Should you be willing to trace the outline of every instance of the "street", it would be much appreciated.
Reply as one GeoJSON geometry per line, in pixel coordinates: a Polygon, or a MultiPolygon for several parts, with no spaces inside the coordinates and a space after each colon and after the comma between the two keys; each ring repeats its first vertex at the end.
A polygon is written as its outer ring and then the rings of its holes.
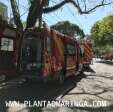
{"type": "MultiPolygon", "coordinates": [[[[23,102],[24,100],[28,100],[32,101],[37,100],[57,100],[82,101],[86,101],[90,103],[93,101],[106,101],[107,103],[107,105],[102,108],[106,111],[104,112],[112,112],[113,108],[113,61],[102,61],[99,59],[94,59],[94,61],[93,65],[91,65],[92,72],[85,72],[85,73],[75,77],[75,76],[68,78],[63,85],[56,84],[58,83],[56,82],[51,82],[47,84],[45,84],[40,81],[29,82],[24,79],[20,78],[21,79],[13,79],[13,80],[6,83],[1,82],[0,85],[0,112],[5,112],[8,108],[5,107],[5,101],[18,101],[23,102]]],[[[61,108],[56,107],[56,108],[49,108],[49,109],[45,107],[46,108],[42,108],[41,112],[53,112],[53,109],[54,109],[54,112],[76,112],[74,111],[80,112],[84,110],[84,112],[88,111],[90,112],[92,109],[92,107],[87,108],[83,107],[71,108],[66,107],[61,108]]],[[[95,112],[97,112],[98,108],[94,108],[95,112]]],[[[37,109],[33,111],[34,112],[36,112],[37,109]]],[[[12,112],[14,111],[10,111],[8,112],[12,112]]],[[[24,111],[20,111],[23,112],[25,112],[24,111]]],[[[26,112],[27,112],[27,110],[25,111],[26,112]]]]}
{"type": "MultiPolygon", "coordinates": [[[[106,101],[107,105],[106,103],[105,109],[103,106],[103,110],[100,111],[106,110],[104,111],[106,112],[110,111],[111,112],[110,110],[113,110],[113,62],[109,61],[101,61],[100,59],[96,59],[96,61],[94,58],[94,64],[90,66],[92,67],[91,68],[96,72],[94,73],[86,72],[85,74],[85,78],[81,78],[83,79],[81,81],[77,83],[76,87],[60,98],[62,98],[64,100],[71,100],[69,99],[76,101],[86,101],[90,103],[93,101],[106,101]]],[[[90,109],[85,109],[90,111],[92,110],[92,106],[90,109]]],[[[99,109],[95,109],[96,112],[99,109]]]]}
{"type": "Polygon", "coordinates": [[[0,0],[0,112],[113,112],[113,0],[0,0]]]}

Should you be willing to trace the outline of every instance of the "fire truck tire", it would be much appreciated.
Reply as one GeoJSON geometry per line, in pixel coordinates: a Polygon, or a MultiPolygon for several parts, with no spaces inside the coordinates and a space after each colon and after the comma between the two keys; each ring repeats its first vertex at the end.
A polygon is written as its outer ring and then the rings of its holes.
{"type": "Polygon", "coordinates": [[[62,70],[59,75],[59,84],[63,84],[65,80],[65,76],[62,70]]]}
{"type": "Polygon", "coordinates": [[[64,82],[64,77],[65,76],[61,75],[59,77],[59,84],[63,84],[64,82]]]}
{"type": "Polygon", "coordinates": [[[44,84],[48,83],[48,79],[44,78],[43,80],[44,84]]]}

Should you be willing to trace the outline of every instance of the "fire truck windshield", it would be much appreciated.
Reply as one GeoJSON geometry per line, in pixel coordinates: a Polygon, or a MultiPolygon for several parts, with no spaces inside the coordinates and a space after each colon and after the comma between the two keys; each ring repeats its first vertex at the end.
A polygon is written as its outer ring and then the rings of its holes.
{"type": "Polygon", "coordinates": [[[32,68],[37,69],[39,69],[41,65],[41,61],[42,47],[42,40],[40,38],[30,37],[26,37],[28,38],[24,38],[22,52],[22,60],[24,65],[26,69],[31,70],[32,68]]]}

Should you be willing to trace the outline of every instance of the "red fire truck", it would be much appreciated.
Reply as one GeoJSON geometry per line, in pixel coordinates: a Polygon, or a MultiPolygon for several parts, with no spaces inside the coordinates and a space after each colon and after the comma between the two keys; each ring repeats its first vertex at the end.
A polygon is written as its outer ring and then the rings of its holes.
{"type": "Polygon", "coordinates": [[[79,74],[82,70],[84,60],[82,59],[86,56],[90,56],[84,54],[84,57],[83,56],[81,49],[80,44],[75,38],[64,35],[54,30],[50,29],[46,27],[42,28],[34,28],[25,30],[24,32],[20,34],[17,30],[11,27],[2,25],[0,27],[0,74],[11,75],[18,74],[28,78],[48,79],[54,78],[59,80],[59,82],[63,82],[65,78],[66,77],[79,74]]]}
{"type": "Polygon", "coordinates": [[[23,35],[23,39],[21,49],[22,49],[21,54],[21,62],[20,60],[21,69],[22,75],[23,73],[26,77],[39,78],[43,78],[43,79],[51,77],[54,78],[59,79],[60,82],[63,82],[65,77],[67,77],[71,75],[75,75],[82,70],[82,65],[80,59],[80,48],[79,44],[75,38],[64,35],[54,30],[48,29],[46,26],[45,28],[37,29],[29,29],[25,31],[23,35]]]}
{"type": "Polygon", "coordinates": [[[111,60],[112,62],[113,58],[113,54],[111,53],[107,53],[101,56],[102,61],[103,60],[111,60]]]}

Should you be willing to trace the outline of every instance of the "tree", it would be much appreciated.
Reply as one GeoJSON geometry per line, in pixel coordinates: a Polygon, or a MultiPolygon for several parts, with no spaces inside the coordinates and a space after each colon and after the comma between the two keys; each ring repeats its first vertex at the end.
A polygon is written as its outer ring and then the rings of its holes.
{"type": "Polygon", "coordinates": [[[91,29],[91,37],[94,41],[95,45],[96,46],[100,45],[101,41],[100,43],[100,38],[101,38],[99,34],[100,30],[100,21],[97,21],[93,26],[91,29]]]}
{"type": "Polygon", "coordinates": [[[59,22],[56,24],[50,27],[52,28],[59,31],[60,32],[67,35],[73,36],[73,37],[77,35],[81,37],[82,38],[84,38],[85,35],[82,29],[78,28],[80,27],[76,25],[71,23],[68,21],[63,21],[59,22]]]}
{"type": "MultiPolygon", "coordinates": [[[[49,13],[55,11],[64,5],[68,3],[72,4],[78,11],[81,14],[88,14],[94,11],[95,11],[96,8],[103,6],[112,4],[113,2],[112,0],[106,0],[109,2],[107,2],[104,0],[95,1],[96,5],[93,5],[93,7],[89,7],[87,6],[91,6],[92,2],[88,0],[63,0],[58,3],[57,3],[53,6],[49,6],[49,2],[51,2],[51,0],[28,0],[30,4],[27,20],[25,21],[27,21],[26,28],[29,28],[35,26],[35,25],[38,19],[40,21],[42,18],[42,14],[47,13],[49,13]]],[[[23,30],[22,22],[20,18],[20,14],[18,10],[18,7],[16,3],[16,0],[10,0],[12,8],[13,15],[14,17],[14,21],[18,29],[23,30]]]]}
{"type": "Polygon", "coordinates": [[[110,51],[113,50],[112,47],[113,49],[113,15],[110,15],[104,18],[100,21],[97,21],[93,26],[91,30],[91,36],[94,41],[95,47],[98,48],[102,49],[103,52],[103,50],[108,52],[108,51],[112,52],[110,51]]]}
{"type": "Polygon", "coordinates": [[[23,29],[22,21],[21,21],[18,7],[16,3],[16,0],[10,0],[11,5],[14,18],[14,22],[18,29],[18,30],[22,31],[23,29]]]}

